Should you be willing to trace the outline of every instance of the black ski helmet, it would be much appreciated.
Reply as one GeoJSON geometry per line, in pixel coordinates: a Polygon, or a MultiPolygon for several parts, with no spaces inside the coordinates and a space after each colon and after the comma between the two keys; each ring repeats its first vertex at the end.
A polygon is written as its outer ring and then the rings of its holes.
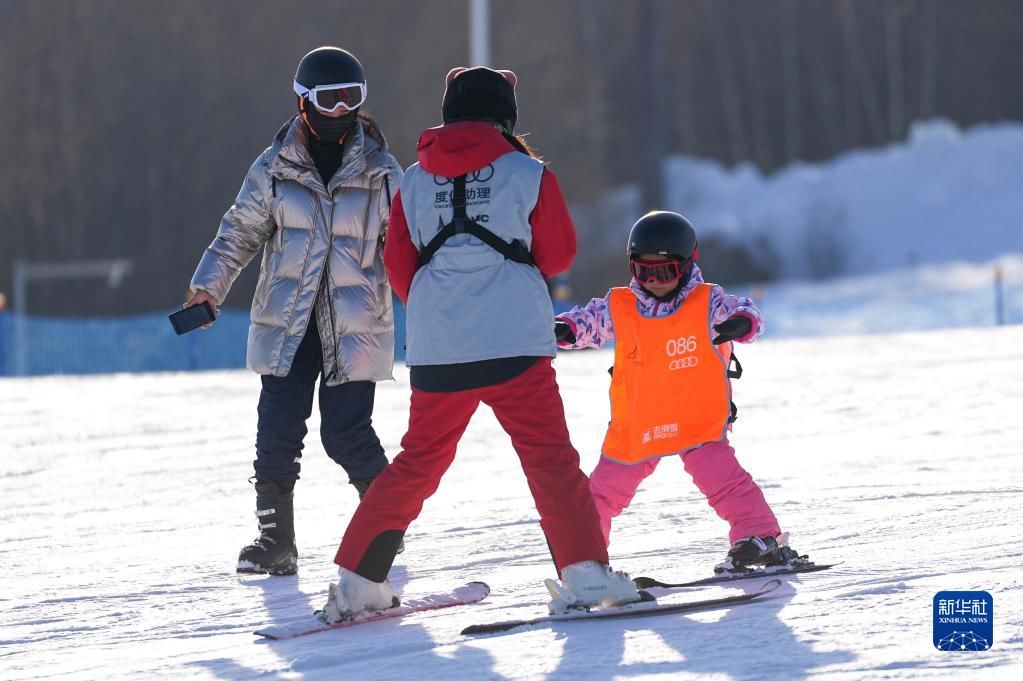
{"type": "Polygon", "coordinates": [[[628,241],[628,256],[632,258],[645,254],[658,254],[675,257],[682,261],[695,260],[698,252],[696,233],[690,222],[680,214],[668,211],[652,211],[640,218],[631,228],[628,241]]]}
{"type": "Polygon", "coordinates": [[[340,48],[329,46],[323,46],[315,49],[306,54],[299,63],[294,78],[298,83],[307,88],[312,88],[318,86],[345,83],[366,83],[363,66],[354,55],[340,48]]]}

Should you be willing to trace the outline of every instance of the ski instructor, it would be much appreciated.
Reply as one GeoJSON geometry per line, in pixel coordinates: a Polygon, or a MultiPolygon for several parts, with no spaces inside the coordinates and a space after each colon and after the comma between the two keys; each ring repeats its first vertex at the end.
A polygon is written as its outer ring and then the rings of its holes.
{"type": "Polygon", "coordinates": [[[260,275],[252,303],[247,348],[247,366],[261,375],[254,481],[260,536],[240,551],[237,572],[293,575],[297,568],[293,507],[293,493],[316,384],[319,378],[320,436],[328,456],[343,467],[360,497],[388,463],[371,421],[376,381],[391,379],[394,344],[391,292],[382,262],[382,246],[393,194],[403,174],[374,121],[360,110],[368,94],[362,64],[350,53],[336,47],[320,47],[302,57],[293,81],[298,111],[276,134],[271,145],[252,164],[235,201],[221,220],[217,235],[204,254],[191,281],[187,307],[207,302],[216,310],[240,272],[263,248],[260,275]]]}
{"type": "Polygon", "coordinates": [[[426,130],[418,142],[419,162],[408,169],[395,200],[385,255],[388,274],[408,313],[407,358],[412,389],[409,425],[400,453],[376,480],[350,522],[336,556],[340,578],[331,588],[321,616],[329,623],[392,606],[393,592],[386,578],[407,526],[416,518],[454,458],[458,442],[480,403],[488,404],[510,437],[524,471],[562,583],[550,609],[555,612],[568,605],[612,605],[640,599],[628,575],[610,571],[597,513],[569,435],[552,361],[556,352],[552,305],[544,280],[567,269],[575,255],[575,231],[556,178],[513,131],[517,118],[515,73],[478,67],[452,69],[447,75],[442,106],[443,126],[426,130]]]}

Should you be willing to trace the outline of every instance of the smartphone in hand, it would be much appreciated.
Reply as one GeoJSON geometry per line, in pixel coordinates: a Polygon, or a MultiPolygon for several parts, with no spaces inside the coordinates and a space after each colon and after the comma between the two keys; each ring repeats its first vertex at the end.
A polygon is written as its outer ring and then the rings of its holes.
{"type": "Polygon", "coordinates": [[[169,319],[177,335],[181,335],[202,326],[215,320],[215,315],[209,303],[205,301],[201,303],[181,310],[169,315],[169,319]]]}

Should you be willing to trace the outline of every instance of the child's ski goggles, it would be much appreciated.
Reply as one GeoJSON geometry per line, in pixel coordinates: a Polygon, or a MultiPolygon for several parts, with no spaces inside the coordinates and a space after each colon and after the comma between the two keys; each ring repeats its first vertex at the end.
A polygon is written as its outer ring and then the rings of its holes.
{"type": "Polygon", "coordinates": [[[630,268],[632,276],[641,283],[647,283],[655,280],[661,283],[669,283],[681,277],[684,269],[690,267],[693,261],[689,259],[683,263],[676,259],[668,260],[646,260],[635,258],[630,260],[630,268]]]}
{"type": "Polygon", "coordinates": [[[365,102],[367,94],[366,84],[358,82],[324,85],[308,88],[295,81],[293,87],[295,92],[298,96],[306,98],[315,105],[317,109],[325,113],[331,113],[340,108],[351,111],[359,107],[365,102]]]}

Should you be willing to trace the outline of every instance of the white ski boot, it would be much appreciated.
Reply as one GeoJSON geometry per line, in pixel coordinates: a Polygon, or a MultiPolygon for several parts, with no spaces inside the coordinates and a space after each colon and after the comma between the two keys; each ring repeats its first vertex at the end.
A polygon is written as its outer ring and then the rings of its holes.
{"type": "Polygon", "coordinates": [[[391,586],[387,580],[381,583],[374,582],[344,568],[339,568],[339,582],[330,584],[326,605],[316,614],[326,623],[333,624],[347,619],[351,619],[364,612],[373,612],[385,610],[400,605],[400,601],[395,596],[391,586]]]}
{"type": "Polygon", "coordinates": [[[572,609],[580,609],[587,610],[595,606],[612,607],[642,600],[642,596],[626,573],[613,571],[608,565],[595,561],[582,561],[565,567],[562,571],[560,583],[552,579],[544,580],[552,598],[548,607],[550,614],[561,614],[572,609]]]}

